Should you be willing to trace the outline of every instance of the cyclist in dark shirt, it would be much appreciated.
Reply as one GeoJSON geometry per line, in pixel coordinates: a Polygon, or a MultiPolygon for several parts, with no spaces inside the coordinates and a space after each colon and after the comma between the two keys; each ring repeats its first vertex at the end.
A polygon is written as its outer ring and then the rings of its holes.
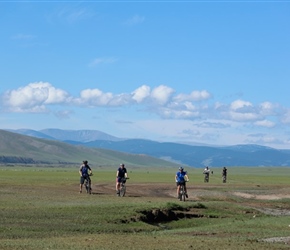
{"type": "Polygon", "coordinates": [[[91,183],[90,175],[92,175],[92,171],[89,165],[88,166],[88,162],[89,161],[85,160],[82,165],[81,165],[79,169],[80,179],[80,191],[78,192],[82,193],[82,189],[85,179],[89,179],[88,180],[91,185],[91,183]]]}
{"type": "Polygon", "coordinates": [[[128,178],[127,169],[125,168],[125,164],[122,163],[118,169],[116,175],[116,193],[119,194],[120,192],[120,186],[122,178],[128,178]]]}
{"type": "Polygon", "coordinates": [[[222,171],[222,177],[223,183],[226,183],[227,177],[227,169],[225,166],[222,171]]]}

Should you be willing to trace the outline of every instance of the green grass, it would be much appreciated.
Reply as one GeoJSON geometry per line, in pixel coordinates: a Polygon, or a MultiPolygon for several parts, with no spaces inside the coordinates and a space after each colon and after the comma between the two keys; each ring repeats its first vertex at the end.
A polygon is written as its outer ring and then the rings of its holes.
{"type": "MultiPolygon", "coordinates": [[[[285,237],[290,235],[289,223],[289,216],[273,216],[264,214],[253,208],[257,206],[288,209],[289,199],[273,200],[262,200],[250,199],[234,196],[232,192],[245,192],[259,195],[270,194],[283,190],[290,190],[289,184],[290,168],[229,168],[228,184],[221,183],[221,169],[213,169],[214,174],[210,176],[210,183],[203,183],[202,169],[188,169],[190,180],[189,184],[192,188],[192,194],[199,193],[199,199],[183,203],[167,196],[155,197],[130,196],[119,198],[109,191],[105,193],[97,191],[98,185],[109,184],[114,191],[116,168],[94,168],[92,180],[97,192],[91,195],[78,193],[79,185],[78,168],[3,167],[0,170],[0,249],[8,250],[13,249],[290,249],[283,243],[262,243],[258,239],[273,237],[285,237]],[[158,223],[148,223],[137,220],[140,215],[140,211],[150,211],[157,208],[168,210],[189,210],[201,216],[158,223]]],[[[129,169],[130,180],[127,185],[129,190],[131,184],[135,186],[147,184],[148,186],[172,184],[172,192],[175,192],[174,177],[176,169],[168,168],[129,169]]]]}

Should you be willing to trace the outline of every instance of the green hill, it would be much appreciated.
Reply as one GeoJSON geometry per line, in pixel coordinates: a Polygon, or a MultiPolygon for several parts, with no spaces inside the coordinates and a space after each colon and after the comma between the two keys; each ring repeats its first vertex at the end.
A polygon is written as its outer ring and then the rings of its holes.
{"type": "Polygon", "coordinates": [[[0,130],[0,163],[3,164],[13,163],[28,164],[80,164],[84,159],[88,160],[91,164],[101,166],[114,166],[122,162],[127,165],[139,167],[146,166],[165,166],[172,167],[177,166],[176,164],[156,158],[141,154],[133,154],[98,148],[87,148],[89,147],[71,145],[63,142],[53,140],[41,139],[10,132],[4,130],[0,130]]]}

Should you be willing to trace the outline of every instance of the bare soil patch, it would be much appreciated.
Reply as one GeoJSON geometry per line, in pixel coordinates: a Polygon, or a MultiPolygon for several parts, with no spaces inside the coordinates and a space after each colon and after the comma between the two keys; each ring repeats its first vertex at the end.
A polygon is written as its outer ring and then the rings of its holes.
{"type": "Polygon", "coordinates": [[[279,193],[271,194],[263,194],[265,195],[254,194],[239,192],[233,192],[233,196],[234,195],[244,198],[250,199],[265,200],[279,200],[285,198],[290,198],[290,194],[283,194],[279,193]]]}
{"type": "Polygon", "coordinates": [[[271,237],[273,238],[268,238],[260,240],[260,242],[276,243],[283,243],[287,245],[290,245],[290,237],[271,237]]]}
{"type": "MultiPolygon", "coordinates": [[[[127,187],[126,196],[129,197],[175,197],[176,195],[175,185],[161,184],[145,184],[139,183],[141,184],[127,184],[127,187]]],[[[115,194],[115,186],[111,184],[95,184],[97,185],[93,185],[93,193],[103,195],[101,194],[106,195],[115,194]]]]}

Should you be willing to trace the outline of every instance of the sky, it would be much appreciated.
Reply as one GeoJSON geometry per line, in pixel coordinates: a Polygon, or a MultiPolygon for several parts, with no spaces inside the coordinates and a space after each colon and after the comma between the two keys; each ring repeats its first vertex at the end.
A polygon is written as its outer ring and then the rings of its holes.
{"type": "Polygon", "coordinates": [[[42,1],[0,0],[0,129],[27,129],[40,130],[50,128],[69,130],[97,130],[121,138],[139,138],[163,142],[198,143],[208,145],[256,144],[281,149],[290,149],[290,1],[189,1],[137,1],[42,1]]]}

